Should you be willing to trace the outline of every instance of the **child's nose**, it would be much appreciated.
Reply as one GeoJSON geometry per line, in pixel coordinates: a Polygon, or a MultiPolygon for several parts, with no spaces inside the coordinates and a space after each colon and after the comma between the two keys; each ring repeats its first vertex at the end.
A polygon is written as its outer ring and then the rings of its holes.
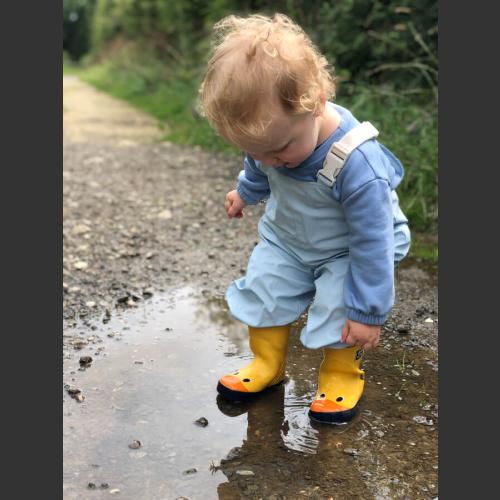
{"type": "Polygon", "coordinates": [[[281,166],[284,162],[278,158],[276,157],[264,156],[258,155],[254,155],[253,158],[258,161],[262,162],[265,166],[266,165],[274,167],[281,166]]]}

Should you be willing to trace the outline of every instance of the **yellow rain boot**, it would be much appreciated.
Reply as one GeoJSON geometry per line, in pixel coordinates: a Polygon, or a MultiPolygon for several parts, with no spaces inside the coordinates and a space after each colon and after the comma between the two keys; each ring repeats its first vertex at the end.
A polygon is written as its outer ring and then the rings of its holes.
{"type": "Polygon", "coordinates": [[[320,367],[318,389],[315,399],[310,406],[309,415],[311,419],[325,423],[336,424],[346,423],[351,420],[356,413],[358,401],[361,397],[364,386],[364,372],[360,367],[363,353],[363,349],[355,346],[350,348],[337,349],[325,348],[323,360],[320,367]]]}
{"type": "Polygon", "coordinates": [[[280,327],[257,328],[249,327],[250,347],[254,355],[254,360],[246,366],[229,375],[224,376],[219,380],[217,391],[223,396],[234,401],[245,401],[267,389],[282,382],[285,377],[285,366],[288,341],[290,330],[290,326],[278,326],[280,327]]]}

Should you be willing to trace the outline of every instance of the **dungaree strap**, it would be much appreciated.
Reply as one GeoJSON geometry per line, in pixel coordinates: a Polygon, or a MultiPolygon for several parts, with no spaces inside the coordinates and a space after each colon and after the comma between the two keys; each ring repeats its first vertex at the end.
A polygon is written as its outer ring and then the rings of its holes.
{"type": "Polygon", "coordinates": [[[330,187],[333,185],[337,177],[353,150],[365,142],[378,136],[379,132],[370,122],[365,121],[359,124],[344,135],[338,142],[334,142],[326,155],[322,169],[318,171],[317,178],[330,187]]]}

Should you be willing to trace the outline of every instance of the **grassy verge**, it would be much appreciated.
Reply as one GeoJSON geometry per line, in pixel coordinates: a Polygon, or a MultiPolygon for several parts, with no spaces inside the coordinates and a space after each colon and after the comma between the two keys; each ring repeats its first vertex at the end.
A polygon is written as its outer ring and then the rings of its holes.
{"type": "MultiPolygon", "coordinates": [[[[369,120],[381,131],[380,140],[400,158],[405,168],[406,175],[398,191],[403,210],[410,220],[413,236],[411,255],[429,262],[437,263],[436,227],[437,223],[437,107],[431,91],[410,94],[398,93],[389,88],[371,87],[365,84],[339,86],[338,103],[350,109],[361,120],[369,120]]],[[[179,64],[168,67],[146,51],[137,52],[137,48],[122,47],[97,62],[83,67],[64,65],[64,74],[76,74],[85,81],[96,87],[130,103],[156,117],[167,131],[163,139],[188,145],[198,145],[205,149],[240,154],[236,150],[223,142],[196,111],[195,104],[201,74],[199,69],[187,68],[179,64]]]]}
{"type": "Polygon", "coordinates": [[[438,239],[436,233],[431,234],[412,231],[412,240],[409,257],[419,260],[422,260],[430,264],[437,265],[438,263],[438,239]]]}
{"type": "Polygon", "coordinates": [[[82,73],[82,69],[70,63],[65,62],[63,66],[63,75],[79,75],[82,73]]]}
{"type": "Polygon", "coordinates": [[[69,55],[66,51],[63,51],[63,75],[67,75],[78,74],[82,72],[82,66],[72,61],[69,55]]]}

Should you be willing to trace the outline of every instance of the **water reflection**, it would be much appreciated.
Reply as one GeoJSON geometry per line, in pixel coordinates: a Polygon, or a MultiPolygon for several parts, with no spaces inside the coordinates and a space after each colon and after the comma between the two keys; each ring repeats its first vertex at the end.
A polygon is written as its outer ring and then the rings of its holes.
{"type": "MultiPolygon", "coordinates": [[[[312,427],[307,416],[308,405],[304,397],[295,395],[293,380],[270,390],[252,402],[243,404],[230,402],[218,395],[217,404],[220,411],[230,419],[243,414],[247,415],[246,437],[240,446],[231,449],[218,468],[227,477],[228,481],[220,484],[217,490],[220,498],[238,498],[233,495],[238,491],[248,494],[254,492],[265,498],[275,495],[285,495],[289,498],[298,498],[307,491],[327,492],[335,498],[337,488],[344,480],[345,458],[341,457],[342,451],[341,434],[347,430],[349,426],[335,427],[312,427]]],[[[350,478],[360,472],[351,467],[350,478]]]]}
{"type": "MultiPolygon", "coordinates": [[[[298,334],[300,324],[292,329],[287,365],[287,381],[248,404],[234,404],[218,396],[215,387],[220,376],[237,368],[250,359],[246,327],[230,318],[224,301],[186,289],[175,294],[159,295],[137,308],[115,314],[108,324],[78,325],[73,334],[89,341],[82,351],[68,352],[64,365],[64,381],[81,389],[86,397],[84,403],[77,403],[64,392],[64,480],[65,498],[88,498],[87,484],[104,482],[120,490],[120,498],[155,498],[224,499],[282,496],[297,498],[306,495],[322,498],[344,498],[346,490],[354,497],[376,498],[375,492],[390,492],[393,498],[399,498],[393,482],[403,470],[408,475],[415,470],[416,456],[399,444],[402,438],[419,442],[419,451],[434,452],[435,438],[428,428],[410,423],[416,406],[427,390],[426,402],[431,401],[435,393],[426,376],[431,367],[414,364],[427,386],[407,383],[401,395],[412,398],[413,405],[386,398],[386,392],[395,393],[401,386],[401,376],[391,356],[400,356],[401,352],[381,350],[368,358],[368,364],[374,361],[368,379],[374,374],[382,386],[369,380],[361,413],[351,424],[339,428],[312,423],[306,414],[315,390],[321,353],[302,348],[298,334]],[[93,356],[92,366],[79,372],[78,358],[84,355],[93,356]],[[138,438],[143,444],[139,450],[128,449],[128,442],[138,438]],[[206,427],[195,426],[194,421],[203,416],[210,422],[206,427]]],[[[408,495],[414,488],[400,479],[398,487],[408,495]]],[[[110,493],[95,490],[92,497],[110,493]]]]}

